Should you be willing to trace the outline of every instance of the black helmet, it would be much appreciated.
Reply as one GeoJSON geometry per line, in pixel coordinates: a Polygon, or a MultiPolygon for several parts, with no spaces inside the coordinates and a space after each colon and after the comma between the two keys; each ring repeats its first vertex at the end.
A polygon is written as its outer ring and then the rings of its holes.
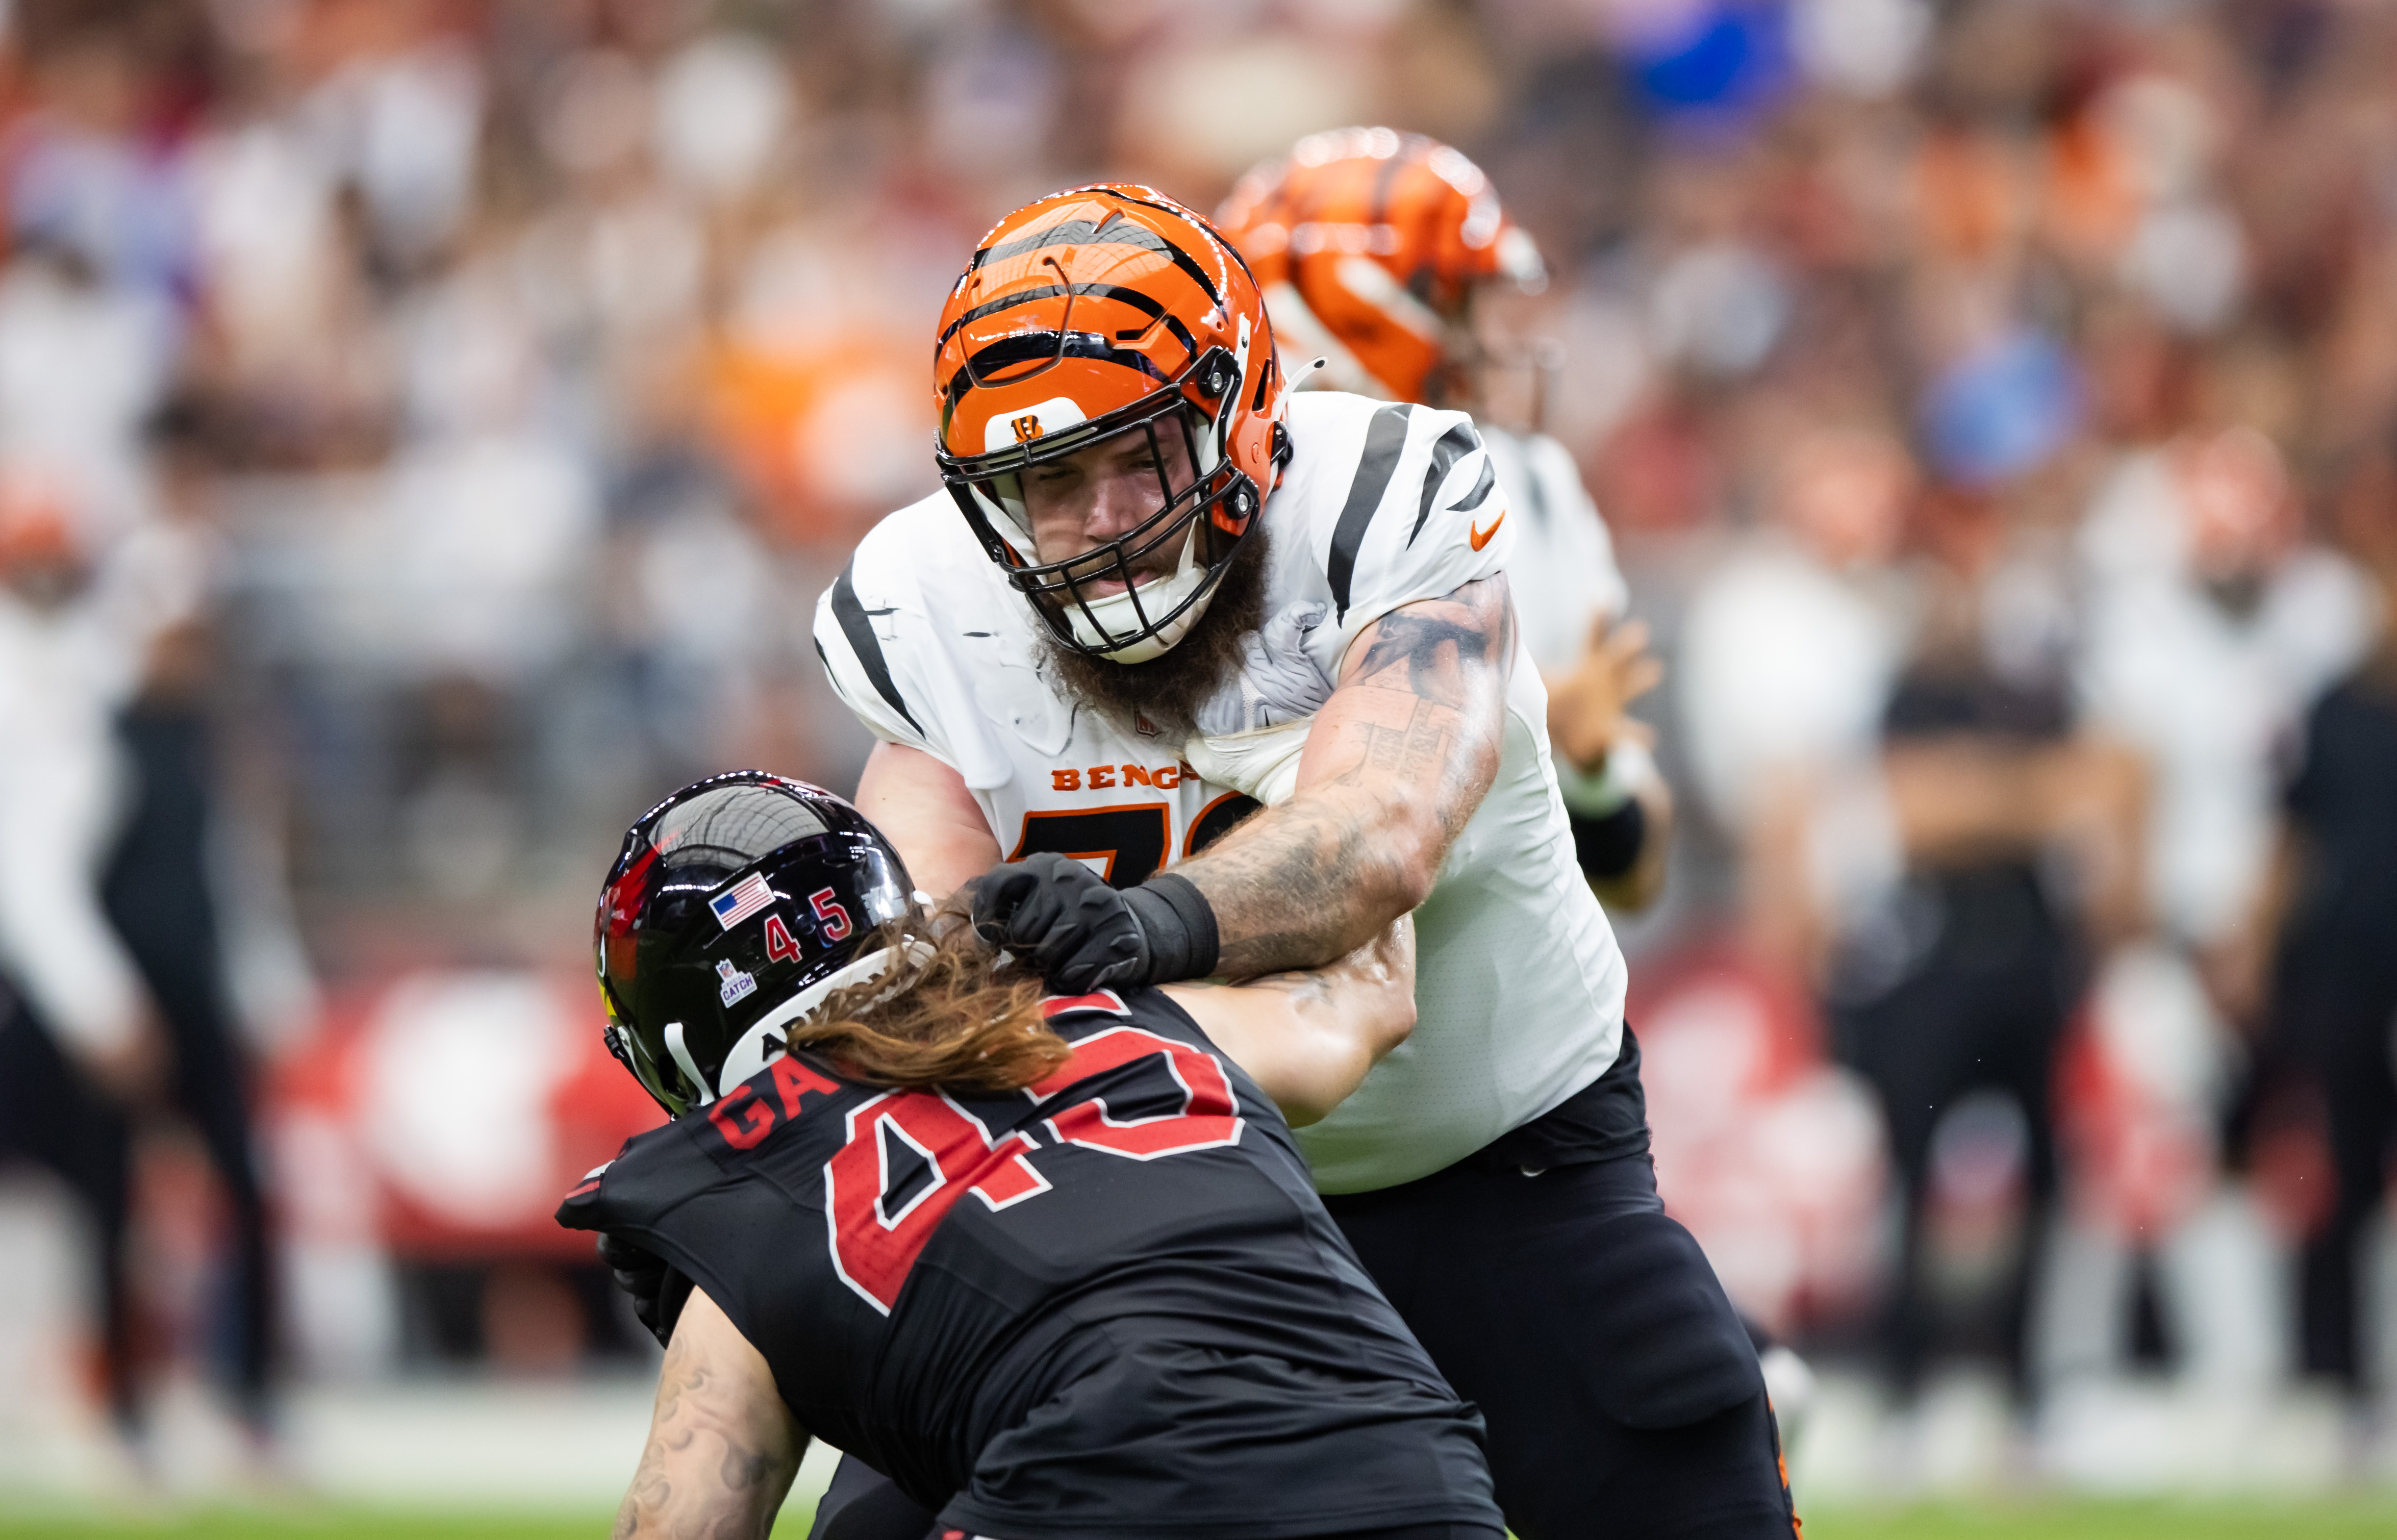
{"type": "Polygon", "coordinates": [[[596,966],[609,1015],[608,1046],[671,1116],[710,1102],[779,1053],[788,1025],[833,990],[885,971],[893,960],[875,936],[885,922],[921,916],[899,855],[854,806],[820,787],[758,771],[740,771],[694,782],[645,814],[630,830],[604,887],[595,922],[596,966]]]}

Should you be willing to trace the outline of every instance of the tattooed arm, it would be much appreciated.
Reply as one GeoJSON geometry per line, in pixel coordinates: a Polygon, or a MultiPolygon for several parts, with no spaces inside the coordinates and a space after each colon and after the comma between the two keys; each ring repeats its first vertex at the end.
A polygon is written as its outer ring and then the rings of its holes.
{"type": "Polygon", "coordinates": [[[1293,1128],[1319,1121],[1359,1085],[1372,1065],[1408,1037],[1415,1021],[1413,921],[1403,915],[1366,944],[1322,970],[1265,975],[1232,986],[1202,981],[1170,984],[1163,988],[1279,1106],[1293,1128]]]}
{"type": "Polygon", "coordinates": [[[705,1293],[694,1290],[681,1314],[662,1369],[650,1435],[612,1533],[621,1540],[761,1540],[770,1531],[798,1467],[808,1439],[782,1401],[765,1360],[705,1293]]]}
{"type": "Polygon", "coordinates": [[[1239,976],[1319,966],[1354,950],[1428,896],[1447,850],[1494,782],[1503,743],[1505,699],[1514,649],[1513,614],[1505,577],[1496,574],[1466,583],[1443,597],[1402,606],[1364,630],[1349,649],[1337,687],[1315,719],[1300,765],[1297,793],[1288,802],[1253,815],[1201,855],[1175,869],[1198,886],[1213,911],[1220,936],[1219,972],[1239,976]]]}

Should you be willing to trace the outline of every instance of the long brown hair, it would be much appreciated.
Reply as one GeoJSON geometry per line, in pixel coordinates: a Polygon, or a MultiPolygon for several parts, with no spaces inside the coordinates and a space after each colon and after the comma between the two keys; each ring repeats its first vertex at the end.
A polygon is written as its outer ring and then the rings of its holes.
{"type": "MultiPolygon", "coordinates": [[[[810,1049],[833,1060],[846,1076],[867,1083],[898,1087],[939,1087],[968,1091],[1009,1091],[1030,1085],[1063,1065],[1072,1050],[1047,1025],[1038,1005],[1043,992],[1038,977],[1018,971],[1001,974],[997,955],[984,947],[960,914],[944,913],[928,959],[837,991],[787,1033],[788,1047],[810,1049]]],[[[905,949],[909,936],[898,921],[884,926],[867,945],[905,949]]]]}

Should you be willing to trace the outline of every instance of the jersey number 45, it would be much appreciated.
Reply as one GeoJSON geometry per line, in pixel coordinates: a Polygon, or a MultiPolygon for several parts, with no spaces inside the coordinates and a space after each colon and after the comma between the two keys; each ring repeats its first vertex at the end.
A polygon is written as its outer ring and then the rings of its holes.
{"type": "MultiPolygon", "coordinates": [[[[884,1092],[848,1112],[845,1144],[825,1164],[826,1214],[831,1258],[842,1281],[882,1314],[889,1315],[915,1262],[950,1210],[968,1193],[996,1213],[1053,1189],[1031,1158],[1043,1148],[1020,1129],[994,1141],[987,1125],[944,1093],[910,1091],[884,1092]]],[[[1238,1144],[1243,1124],[1235,1094],[1221,1064],[1204,1051],[1137,1027],[1122,1024],[1078,1041],[1067,1064],[1028,1091],[1043,1103],[1102,1074],[1157,1056],[1181,1092],[1180,1108],[1153,1116],[1118,1118],[1103,1095],[1088,1095],[1063,1105],[1040,1120],[1056,1142],[1141,1161],[1238,1144]]]]}

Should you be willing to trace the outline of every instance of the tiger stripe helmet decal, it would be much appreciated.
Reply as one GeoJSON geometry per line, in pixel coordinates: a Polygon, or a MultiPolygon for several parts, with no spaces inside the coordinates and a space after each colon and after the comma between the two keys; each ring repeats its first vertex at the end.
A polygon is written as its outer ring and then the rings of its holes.
{"type": "Polygon", "coordinates": [[[1328,131],[1302,140],[1288,157],[1258,167],[1243,179],[1217,214],[1219,227],[1245,256],[1295,349],[1330,357],[1329,383],[1407,401],[1429,403],[1468,293],[1480,281],[1508,277],[1530,290],[1545,283],[1545,272],[1535,246],[1506,216],[1486,175],[1459,151],[1423,136],[1375,127],[1328,131]]]}

